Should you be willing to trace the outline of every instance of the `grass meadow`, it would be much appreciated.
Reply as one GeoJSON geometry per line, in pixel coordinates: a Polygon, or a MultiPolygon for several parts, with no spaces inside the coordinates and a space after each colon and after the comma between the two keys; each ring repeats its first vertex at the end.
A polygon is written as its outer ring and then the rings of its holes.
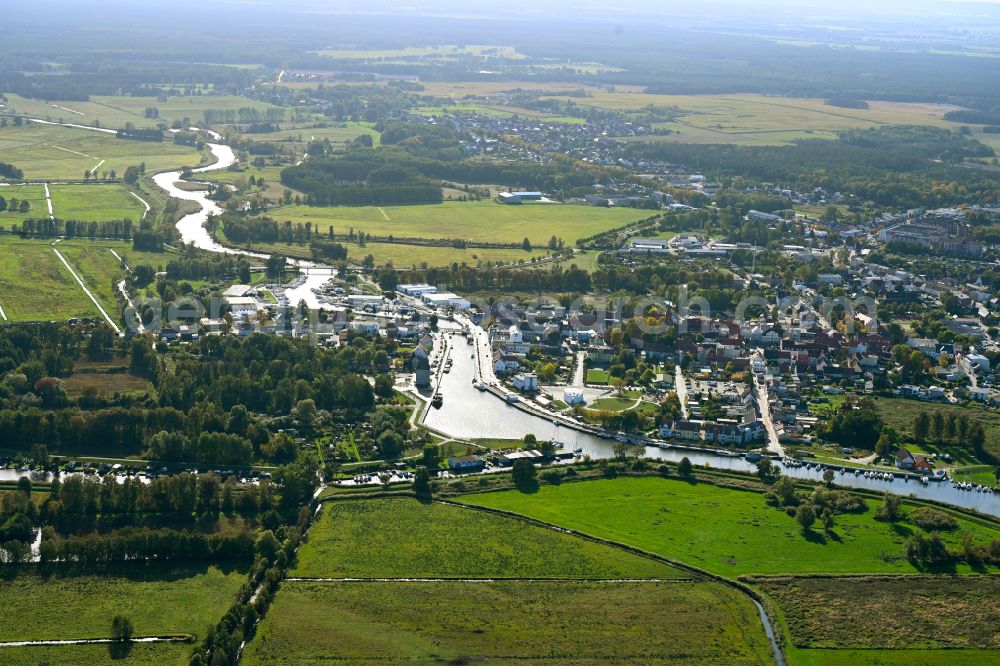
{"type": "Polygon", "coordinates": [[[655,561],[513,519],[457,507],[438,504],[422,504],[409,498],[364,501],[339,501],[326,504],[320,518],[309,531],[307,543],[300,548],[297,563],[290,575],[304,577],[441,577],[450,578],[477,577],[604,578],[631,577],[686,578],[688,574],[655,561]]]}
{"type": "Polygon", "coordinates": [[[770,663],[771,656],[756,610],[747,597],[717,583],[660,583],[508,582],[488,583],[439,582],[435,583],[285,583],[244,656],[244,664],[317,664],[330,662],[382,664],[394,663],[563,664],[753,664],[770,663]]]}
{"type": "MultiPolygon", "coordinates": [[[[763,494],[677,480],[643,477],[542,486],[533,494],[511,491],[465,496],[463,502],[514,512],[596,536],[622,542],[723,575],[798,573],[917,573],[902,551],[907,537],[921,529],[907,523],[887,524],[873,519],[879,502],[869,502],[870,510],[863,514],[838,514],[832,536],[816,532],[804,533],[793,517],[765,503],[763,494]]],[[[959,532],[970,531],[980,543],[1000,536],[999,531],[959,518],[959,532]]],[[[958,547],[958,533],[942,535],[952,547],[958,547]]]]}
{"type": "Polygon", "coordinates": [[[0,647],[0,662],[7,666],[79,666],[83,664],[90,666],[99,666],[130,665],[137,664],[186,666],[189,662],[193,646],[185,643],[132,643],[126,649],[123,656],[119,654],[113,654],[108,645],[101,644],[93,645],[34,646],[24,647],[0,647]]]}
{"type": "Polygon", "coordinates": [[[203,156],[192,147],[180,146],[168,141],[157,143],[118,139],[113,135],[89,130],[32,123],[18,127],[0,127],[0,161],[14,164],[24,172],[24,180],[83,180],[85,173],[97,168],[97,177],[114,170],[120,178],[129,166],[146,163],[147,173],[184,166],[197,166],[203,162],[203,156]]]}
{"type": "Polygon", "coordinates": [[[52,573],[30,567],[20,567],[15,571],[5,570],[0,587],[0,604],[4,609],[4,622],[0,624],[0,641],[75,639],[109,637],[112,616],[123,613],[133,621],[135,637],[180,634],[201,635],[207,625],[214,624],[230,605],[238,589],[246,581],[246,572],[224,571],[215,567],[183,564],[136,564],[89,570],[55,568],[52,573]]]}
{"type": "Polygon", "coordinates": [[[553,235],[562,238],[569,245],[582,238],[650,216],[651,212],[625,208],[612,208],[540,203],[515,206],[486,201],[472,202],[448,202],[432,205],[392,206],[334,207],[287,206],[269,210],[268,215],[279,221],[310,222],[324,234],[331,225],[338,234],[347,233],[351,228],[371,234],[421,238],[460,239],[483,242],[520,243],[526,236],[534,246],[544,247],[553,235]]]}
{"type": "Polygon", "coordinates": [[[50,185],[50,194],[52,199],[54,215],[59,219],[64,220],[92,221],[96,222],[121,219],[131,219],[137,227],[142,218],[145,208],[124,186],[117,184],[87,185],[50,185]]]}
{"type": "Polygon", "coordinates": [[[137,127],[155,127],[161,123],[171,124],[175,121],[189,120],[191,125],[203,126],[206,110],[215,111],[237,110],[241,108],[255,108],[262,111],[273,107],[266,103],[240,96],[226,95],[172,96],[162,101],[155,97],[109,96],[93,95],[88,102],[66,101],[55,105],[44,101],[24,98],[16,95],[7,95],[10,111],[53,122],[65,122],[83,125],[91,125],[97,120],[102,127],[117,129],[130,122],[137,127]],[[147,118],[144,111],[149,107],[156,107],[159,112],[159,118],[147,118]]]}

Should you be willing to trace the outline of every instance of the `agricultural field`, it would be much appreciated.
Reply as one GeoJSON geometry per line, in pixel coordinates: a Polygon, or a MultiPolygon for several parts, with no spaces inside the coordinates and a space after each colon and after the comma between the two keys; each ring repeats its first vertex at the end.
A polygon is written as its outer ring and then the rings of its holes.
{"type": "Polygon", "coordinates": [[[47,241],[34,239],[24,239],[6,234],[0,234],[0,305],[9,321],[43,321],[67,319],[77,317],[100,317],[99,312],[52,250],[47,241]]]}
{"type": "Polygon", "coordinates": [[[965,415],[971,423],[981,423],[985,431],[985,449],[995,456],[1000,456],[1000,413],[981,407],[969,408],[947,404],[930,403],[900,398],[884,398],[880,397],[875,399],[877,409],[887,425],[893,426],[902,433],[912,433],[916,416],[922,412],[934,413],[939,412],[946,417],[953,413],[960,417],[965,415]]]}
{"type": "Polygon", "coordinates": [[[544,247],[553,235],[561,238],[570,246],[578,239],[648,217],[651,212],[632,209],[537,203],[514,206],[487,201],[471,202],[446,202],[436,205],[340,207],[287,206],[270,210],[267,214],[279,221],[310,222],[323,234],[331,227],[340,235],[352,229],[370,234],[403,237],[456,239],[484,242],[520,243],[526,236],[533,246],[544,247]]]}
{"type": "Polygon", "coordinates": [[[19,127],[11,125],[0,127],[0,161],[14,164],[24,172],[24,180],[83,180],[85,173],[93,173],[97,178],[114,170],[120,178],[128,167],[146,163],[147,173],[186,166],[199,166],[206,159],[192,147],[177,145],[169,141],[158,143],[118,139],[112,134],[91,130],[33,123],[19,127]]]}
{"type": "Polygon", "coordinates": [[[97,222],[113,220],[130,219],[138,226],[146,209],[124,186],[116,184],[104,185],[49,185],[54,215],[61,220],[93,221],[97,222]]]}
{"type": "MultiPolygon", "coordinates": [[[[391,264],[398,268],[420,267],[425,264],[430,267],[449,266],[454,263],[463,264],[474,267],[488,262],[506,264],[531,261],[548,255],[548,250],[534,249],[530,252],[513,248],[455,248],[444,246],[429,246],[392,243],[367,242],[363,247],[342,239],[337,240],[348,248],[348,261],[360,264],[367,255],[372,255],[377,266],[391,264]]],[[[309,257],[310,250],[307,244],[254,243],[250,246],[253,250],[283,255],[309,257]]],[[[219,239],[225,242],[224,233],[218,232],[219,239]]],[[[544,262],[541,266],[552,266],[544,262]]]]}
{"type": "MultiPolygon", "coordinates": [[[[9,321],[45,321],[67,319],[77,317],[100,317],[100,313],[56,255],[48,239],[22,238],[8,234],[0,234],[0,305],[9,321]]],[[[115,284],[125,276],[119,261],[111,251],[115,251],[130,265],[144,263],[156,268],[163,268],[169,259],[170,253],[133,252],[131,242],[78,239],[71,239],[61,242],[56,246],[108,313],[114,317],[117,310],[115,284]]]]}
{"type": "Polygon", "coordinates": [[[433,59],[439,61],[450,61],[462,57],[492,57],[510,60],[520,60],[526,57],[513,47],[494,45],[427,45],[429,46],[409,47],[397,49],[374,50],[358,49],[334,49],[317,51],[316,54],[330,58],[385,62],[424,59],[433,59]]]}
{"type": "Polygon", "coordinates": [[[48,211],[44,188],[42,185],[11,185],[0,187],[0,195],[9,203],[11,199],[24,200],[29,201],[30,209],[24,213],[8,210],[0,212],[0,227],[9,229],[12,225],[20,223],[26,219],[48,218],[48,211]]]}
{"type": "Polygon", "coordinates": [[[974,648],[1000,650],[1000,638],[994,629],[1000,624],[1000,578],[993,576],[872,576],[867,577],[793,578],[760,578],[753,581],[779,604],[786,619],[793,643],[797,648],[826,648],[837,647],[887,649],[908,649],[974,648]],[[974,614],[978,621],[971,625],[968,621],[974,614]],[[898,603],[903,598],[908,599],[906,604],[898,603]]]}
{"type": "MultiPolygon", "coordinates": [[[[537,493],[527,494],[513,491],[466,496],[465,503],[510,511],[596,536],[625,543],[723,575],[798,573],[917,573],[917,569],[903,555],[905,540],[921,529],[906,522],[887,524],[873,519],[879,502],[869,501],[869,510],[862,514],[839,514],[831,534],[804,533],[793,517],[765,503],[763,494],[698,483],[647,477],[540,486],[537,493]],[[714,527],[709,532],[703,528],[707,523],[714,527]]],[[[961,532],[970,532],[980,544],[1000,535],[1000,531],[959,517],[959,530],[941,536],[950,547],[958,549],[961,532]]],[[[971,569],[961,564],[956,571],[967,574],[971,569]]]]}
{"type": "Polygon", "coordinates": [[[321,664],[335,659],[351,663],[387,664],[403,661],[419,663],[542,664],[707,664],[768,664],[772,658],[754,606],[747,597],[717,583],[659,583],[523,582],[465,583],[450,581],[428,583],[286,582],[243,656],[245,664],[321,664]]]}
{"type": "MultiPolygon", "coordinates": [[[[147,264],[155,269],[164,268],[172,255],[168,252],[159,253],[133,251],[131,242],[121,241],[93,241],[85,239],[70,239],[57,244],[59,250],[109,314],[113,317],[117,314],[116,285],[124,276],[124,271],[112,250],[118,254],[128,265],[147,264]]],[[[73,283],[82,298],[86,298],[74,279],[73,283]]]]}
{"type": "Polygon", "coordinates": [[[100,638],[109,636],[111,617],[123,613],[133,621],[135,637],[166,635],[200,635],[226,611],[240,587],[246,580],[246,574],[233,570],[223,571],[213,566],[177,564],[119,565],[99,570],[18,568],[16,575],[6,575],[0,589],[0,604],[5,610],[5,620],[0,627],[0,641],[100,638]],[[58,603],[43,602],[56,599],[58,603]]]}
{"type": "Polygon", "coordinates": [[[49,121],[91,125],[97,120],[101,127],[117,129],[129,122],[140,128],[151,128],[163,123],[170,125],[175,121],[188,119],[192,125],[203,126],[205,118],[205,111],[237,111],[241,108],[252,108],[262,111],[275,107],[266,103],[239,96],[224,95],[172,96],[161,102],[155,97],[107,96],[93,95],[89,102],[67,101],[56,105],[39,100],[30,99],[7,94],[9,111],[49,121]],[[150,107],[156,107],[159,112],[159,118],[147,118],[144,111],[150,107]]]}
{"type": "Polygon", "coordinates": [[[749,145],[781,145],[800,139],[834,138],[836,132],[854,128],[864,128],[890,124],[932,125],[957,130],[961,124],[943,120],[944,113],[958,108],[950,105],[888,102],[870,102],[869,109],[849,109],[826,105],[822,99],[787,98],[756,95],[671,95],[594,91],[587,98],[562,98],[582,105],[617,111],[636,111],[648,106],[678,108],[680,116],[672,122],[661,123],[656,126],[674,131],[675,135],[653,139],[700,143],[737,143],[749,145]]]}
{"type": "Polygon", "coordinates": [[[513,519],[458,507],[436,504],[427,505],[408,499],[330,502],[309,532],[307,542],[300,548],[297,563],[290,575],[300,577],[440,577],[451,578],[474,577],[507,578],[524,577],[547,578],[615,578],[624,577],[689,578],[688,574],[658,562],[513,519]]]}
{"type": "Polygon", "coordinates": [[[189,662],[193,646],[185,643],[132,643],[126,646],[112,648],[105,644],[91,645],[31,646],[27,647],[0,647],[0,660],[6,666],[78,666],[83,663],[89,666],[113,666],[117,664],[148,664],[186,666],[189,662]]]}

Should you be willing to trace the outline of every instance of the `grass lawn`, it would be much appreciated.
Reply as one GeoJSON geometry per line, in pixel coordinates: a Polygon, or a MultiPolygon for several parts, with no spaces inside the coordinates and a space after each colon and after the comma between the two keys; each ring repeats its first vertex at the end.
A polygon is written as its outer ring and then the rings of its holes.
{"type": "Polygon", "coordinates": [[[753,581],[779,604],[782,610],[795,648],[841,648],[909,649],[961,648],[1000,649],[1000,635],[995,630],[1000,624],[1000,578],[993,576],[892,576],[888,577],[762,578],[753,581]]]}
{"type": "MultiPolygon", "coordinates": [[[[761,494],[675,480],[645,477],[571,483],[541,487],[533,495],[512,491],[466,496],[463,502],[512,511],[586,533],[619,541],[725,575],[762,573],[913,573],[917,571],[903,555],[904,542],[918,528],[907,523],[886,524],[873,519],[878,502],[871,502],[869,512],[837,515],[833,536],[823,536],[816,531],[805,535],[792,516],[766,504],[761,494]]],[[[999,537],[1000,532],[960,518],[958,532],[941,536],[953,549],[958,547],[959,532],[970,531],[980,543],[999,537]]],[[[969,572],[963,564],[958,571],[969,572]]]]}
{"type": "Polygon", "coordinates": [[[9,321],[44,321],[66,319],[74,317],[98,317],[101,315],[45,240],[24,239],[6,234],[0,234],[0,303],[9,321]]]}
{"type": "Polygon", "coordinates": [[[17,128],[11,125],[0,128],[0,161],[11,163],[24,170],[24,180],[82,180],[85,173],[97,167],[99,176],[105,171],[115,170],[120,178],[128,166],[146,163],[147,173],[186,165],[196,166],[202,163],[202,155],[192,147],[180,146],[168,141],[157,143],[117,139],[114,135],[89,130],[31,123],[17,128]]]}
{"type": "Polygon", "coordinates": [[[964,415],[973,423],[978,422],[983,425],[985,432],[985,448],[995,456],[1000,457],[1000,412],[977,406],[969,408],[947,404],[930,403],[899,398],[875,398],[877,409],[887,425],[895,426],[900,432],[912,433],[916,416],[923,411],[933,416],[934,412],[939,412],[946,417],[953,412],[959,417],[964,415]]]}
{"type": "Polygon", "coordinates": [[[83,664],[90,666],[103,666],[144,664],[149,665],[172,664],[178,666],[184,666],[189,663],[193,645],[182,643],[132,643],[125,652],[124,657],[117,654],[112,655],[108,645],[72,645],[56,646],[4,647],[0,648],[0,661],[6,666],[79,666],[83,664]]]}
{"type": "Polygon", "coordinates": [[[333,659],[348,663],[559,664],[752,664],[771,663],[770,653],[756,610],[747,597],[715,583],[645,583],[615,584],[566,582],[430,583],[285,583],[244,656],[245,664],[327,664],[333,659]]]}
{"type": "Polygon", "coordinates": [[[328,503],[308,534],[308,541],[300,549],[297,563],[290,575],[305,577],[524,577],[584,578],[631,577],[688,577],[684,573],[655,561],[512,519],[447,505],[434,504],[426,505],[410,499],[385,499],[368,501],[328,503]]]}
{"type": "Polygon", "coordinates": [[[625,398],[609,397],[607,398],[601,398],[588,405],[588,408],[592,410],[609,411],[616,412],[628,409],[635,405],[635,400],[625,398]]]}
{"type": "Polygon", "coordinates": [[[137,227],[142,218],[145,208],[123,185],[113,184],[104,185],[50,185],[50,193],[52,198],[54,215],[61,220],[96,221],[94,222],[124,219],[131,219],[137,227]]]}
{"type": "Polygon", "coordinates": [[[0,626],[0,641],[96,638],[109,637],[111,620],[115,614],[126,614],[133,622],[135,637],[172,634],[202,635],[205,627],[216,622],[228,608],[247,575],[234,570],[226,572],[214,567],[185,564],[120,565],[100,570],[57,569],[51,574],[21,566],[16,572],[6,569],[0,587],[0,604],[5,610],[5,620],[0,626]]]}
{"type": "Polygon", "coordinates": [[[446,202],[434,205],[394,206],[376,207],[332,207],[288,206],[269,210],[268,215],[279,221],[312,222],[322,234],[332,225],[336,233],[345,234],[350,228],[372,234],[402,237],[464,239],[477,241],[519,243],[526,237],[538,248],[544,248],[552,235],[563,238],[566,244],[572,244],[577,239],[647,217],[652,213],[633,209],[537,203],[514,206],[488,201],[471,202],[446,202]]]}
{"type": "Polygon", "coordinates": [[[602,369],[588,369],[586,372],[586,383],[591,384],[608,384],[610,377],[607,371],[602,369]]]}

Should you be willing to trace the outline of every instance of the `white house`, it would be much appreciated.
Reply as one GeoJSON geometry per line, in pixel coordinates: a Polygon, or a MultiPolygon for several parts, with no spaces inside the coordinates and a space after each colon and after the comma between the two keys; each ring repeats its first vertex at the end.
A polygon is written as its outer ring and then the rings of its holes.
{"type": "Polygon", "coordinates": [[[537,392],[539,387],[538,378],[534,373],[520,373],[515,375],[512,382],[515,389],[525,392],[537,392]]]}

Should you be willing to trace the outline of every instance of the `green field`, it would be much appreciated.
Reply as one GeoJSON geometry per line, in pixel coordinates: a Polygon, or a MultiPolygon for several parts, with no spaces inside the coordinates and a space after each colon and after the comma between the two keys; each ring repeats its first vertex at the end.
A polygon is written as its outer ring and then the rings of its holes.
{"type": "MultiPolygon", "coordinates": [[[[53,251],[48,239],[22,238],[8,234],[0,234],[0,306],[10,321],[45,321],[84,317],[100,317],[100,313],[53,251]]],[[[83,239],[72,239],[61,242],[56,246],[108,313],[114,318],[117,308],[115,284],[125,276],[117,258],[111,252],[112,248],[130,265],[144,263],[156,268],[164,267],[171,255],[167,253],[135,252],[128,241],[94,241],[83,239]]]]}
{"type": "Polygon", "coordinates": [[[946,417],[953,412],[957,416],[966,416],[970,422],[977,422],[982,424],[986,433],[985,448],[995,456],[1000,457],[1000,412],[982,407],[967,408],[948,404],[929,403],[899,398],[880,398],[875,400],[879,413],[887,425],[893,426],[901,432],[912,433],[916,416],[922,412],[934,413],[939,412],[946,417]]]}
{"type": "MultiPolygon", "coordinates": [[[[117,308],[117,284],[125,275],[119,261],[111,251],[113,250],[126,261],[128,265],[146,264],[156,269],[163,268],[174,254],[167,252],[160,253],[133,251],[131,242],[121,241],[95,241],[80,239],[72,239],[59,243],[57,247],[109,314],[114,318],[117,308]]],[[[82,297],[86,298],[74,280],[74,284],[82,297]]]]}
{"type": "Polygon", "coordinates": [[[0,127],[0,161],[11,163],[23,170],[25,180],[83,180],[85,173],[97,168],[96,176],[101,177],[105,171],[115,171],[120,179],[127,167],[146,163],[147,173],[184,166],[198,166],[204,158],[194,148],[177,145],[169,141],[157,143],[117,139],[114,135],[88,130],[32,123],[21,127],[0,127]]]}
{"type": "Polygon", "coordinates": [[[263,111],[273,106],[266,103],[239,96],[224,95],[172,96],[162,102],[155,97],[109,96],[93,95],[88,102],[60,102],[58,106],[39,100],[29,99],[10,94],[8,98],[11,112],[55,122],[65,122],[83,125],[93,125],[96,119],[102,127],[117,129],[130,122],[137,127],[155,127],[162,122],[171,125],[173,121],[189,120],[191,125],[203,126],[204,122],[204,111],[209,110],[220,111],[253,108],[263,111]],[[159,118],[146,118],[145,111],[147,107],[156,107],[159,111],[159,118]]]}
{"type": "Polygon", "coordinates": [[[124,657],[116,654],[112,655],[108,645],[83,645],[12,647],[0,647],[0,662],[7,666],[79,666],[83,664],[90,666],[102,666],[143,664],[148,665],[172,664],[178,666],[184,666],[189,663],[193,646],[183,643],[132,643],[127,648],[124,657]]]}
{"type": "Polygon", "coordinates": [[[99,312],[52,250],[47,241],[34,239],[24,239],[4,233],[0,238],[0,305],[9,321],[44,321],[66,319],[77,317],[100,317],[99,312]]]}
{"type": "Polygon", "coordinates": [[[575,240],[649,216],[649,211],[556,204],[530,204],[515,206],[500,204],[490,201],[472,202],[447,202],[435,205],[396,206],[376,207],[326,207],[288,206],[269,210],[268,215],[279,221],[310,222],[323,234],[332,225],[337,234],[347,233],[350,228],[370,234],[403,237],[461,239],[483,242],[520,243],[526,236],[537,248],[543,248],[553,235],[563,239],[570,246],[575,240]]]}
{"type": "Polygon", "coordinates": [[[437,577],[454,578],[469,577],[602,578],[635,577],[686,578],[687,574],[655,561],[508,518],[457,507],[437,504],[425,505],[413,500],[396,499],[328,503],[320,518],[309,531],[307,543],[301,547],[292,576],[309,577],[437,577]]]}
{"type": "Polygon", "coordinates": [[[18,185],[0,187],[0,196],[9,202],[11,199],[26,200],[30,202],[30,209],[27,213],[14,212],[7,210],[0,212],[0,227],[8,229],[26,219],[48,218],[48,210],[45,195],[44,187],[40,185],[18,185]]]}
{"type": "MultiPolygon", "coordinates": [[[[913,573],[917,571],[903,555],[905,539],[920,528],[904,523],[892,525],[874,520],[874,509],[880,503],[871,501],[868,513],[837,515],[833,535],[804,534],[794,518],[766,504],[762,494],[682,481],[643,477],[542,486],[533,495],[512,491],[467,496],[463,501],[471,504],[508,510],[596,536],[622,542],[727,576],[755,573],[913,573]]],[[[960,531],[970,531],[979,543],[998,537],[1000,531],[959,519],[960,531]]],[[[954,533],[941,537],[953,547],[958,547],[958,536],[954,533]]],[[[957,568],[961,572],[970,571],[964,565],[957,568]]]]}
{"type": "MultiPolygon", "coordinates": [[[[477,266],[488,262],[506,264],[522,261],[528,262],[533,259],[546,256],[547,250],[534,249],[530,252],[519,249],[498,248],[473,248],[459,249],[447,247],[368,242],[363,247],[358,244],[339,240],[347,246],[349,262],[360,264],[367,255],[372,255],[377,266],[391,264],[398,268],[420,267],[424,264],[430,267],[449,266],[454,263],[477,266]]],[[[307,244],[256,243],[251,246],[254,250],[295,256],[309,256],[310,250],[307,244]]],[[[218,232],[220,240],[224,240],[224,233],[218,232]]],[[[551,265],[543,263],[539,266],[551,265]]]]}
{"type": "Polygon", "coordinates": [[[381,664],[395,663],[560,664],[771,664],[770,652],[755,609],[747,597],[716,583],[655,583],[507,582],[493,583],[438,582],[434,583],[285,583],[244,656],[244,664],[323,664],[331,662],[381,664]]]}
{"type": "Polygon", "coordinates": [[[137,227],[142,218],[145,208],[124,186],[115,184],[106,185],[50,185],[54,216],[62,220],[94,221],[96,222],[123,219],[131,219],[137,227]]]}
{"type": "Polygon", "coordinates": [[[135,637],[180,634],[200,635],[227,610],[247,576],[237,571],[224,572],[215,567],[175,564],[114,566],[105,573],[59,569],[54,573],[36,572],[30,567],[21,567],[15,575],[6,575],[0,585],[0,604],[4,609],[4,622],[0,624],[0,641],[75,639],[109,637],[112,616],[123,613],[133,621],[135,637]]]}

